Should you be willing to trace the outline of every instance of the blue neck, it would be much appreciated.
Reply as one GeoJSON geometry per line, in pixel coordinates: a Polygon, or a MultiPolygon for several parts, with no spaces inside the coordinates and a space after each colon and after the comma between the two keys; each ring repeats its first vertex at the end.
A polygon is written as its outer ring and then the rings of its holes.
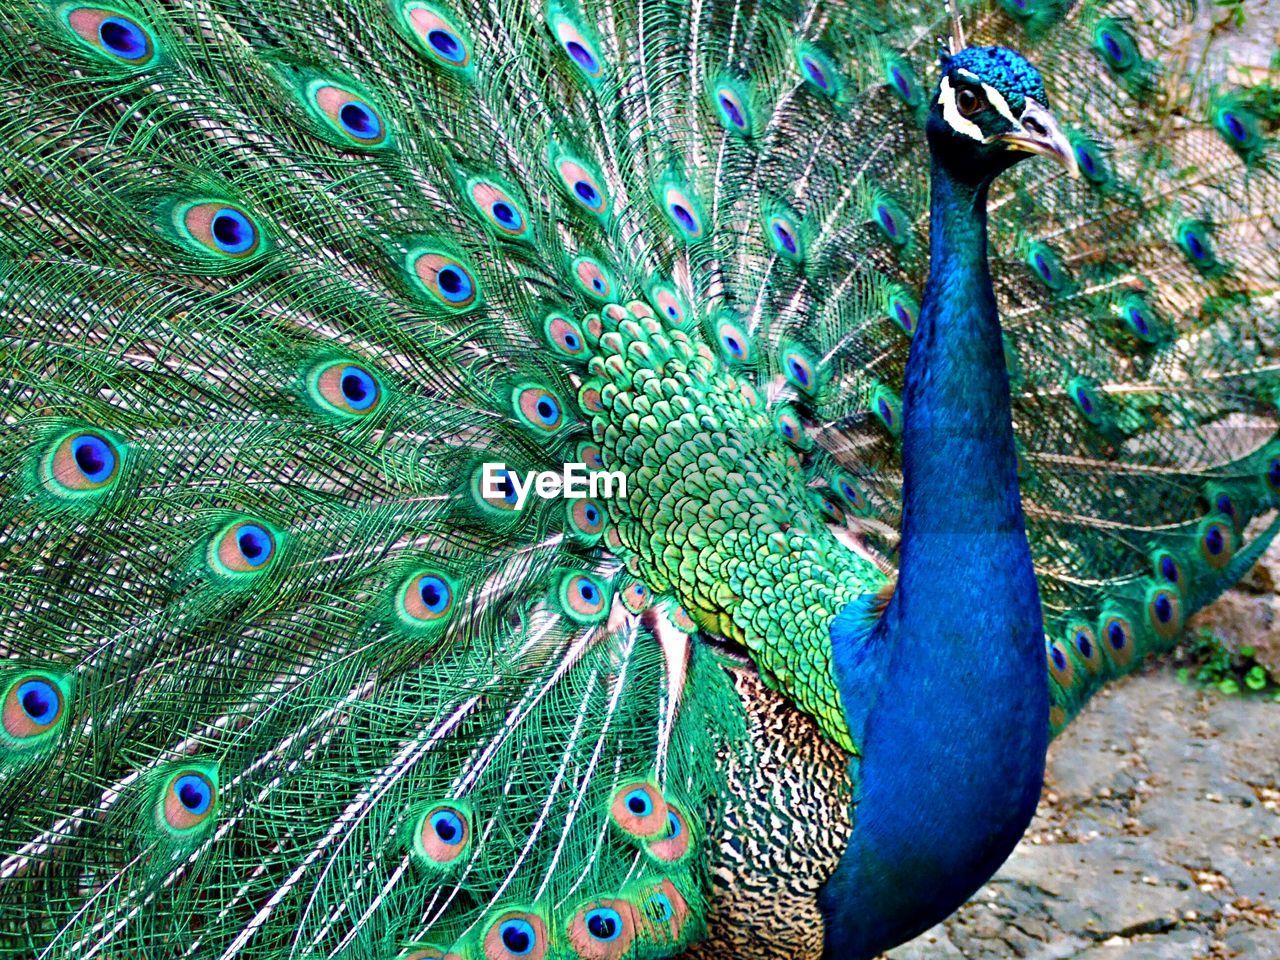
{"type": "Polygon", "coordinates": [[[858,783],[852,841],[819,899],[826,919],[827,956],[849,960],[870,957],[926,929],[958,907],[1004,860],[1028,824],[1038,800],[1048,739],[1048,694],[1040,607],[1019,495],[1007,371],[987,259],[986,183],[959,183],[934,162],[931,200],[931,271],[907,365],[903,409],[903,513],[898,583],[885,613],[868,636],[864,609],[851,605],[831,626],[836,669],[847,714],[862,718],[854,732],[863,752],[853,771],[858,783]]]}

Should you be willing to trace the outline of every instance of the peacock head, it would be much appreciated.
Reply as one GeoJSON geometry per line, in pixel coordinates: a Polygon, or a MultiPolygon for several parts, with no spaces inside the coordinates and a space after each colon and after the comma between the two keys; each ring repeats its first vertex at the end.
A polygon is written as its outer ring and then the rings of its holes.
{"type": "Polygon", "coordinates": [[[1074,150],[1047,107],[1047,97],[1041,75],[1023,56],[1005,47],[967,47],[953,54],[943,53],[940,65],[941,77],[928,119],[927,132],[932,154],[952,176],[966,182],[987,182],[1028,155],[1039,154],[1058,160],[1072,177],[1079,175],[1074,150]]]}

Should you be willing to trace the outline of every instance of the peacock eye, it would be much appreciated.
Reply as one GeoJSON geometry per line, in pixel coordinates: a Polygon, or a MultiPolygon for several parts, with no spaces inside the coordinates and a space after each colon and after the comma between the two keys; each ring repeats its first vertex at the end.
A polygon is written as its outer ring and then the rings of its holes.
{"type": "Polygon", "coordinates": [[[956,93],[956,101],[957,107],[962,116],[969,117],[979,112],[985,105],[984,98],[974,89],[970,87],[961,87],[956,93]]]}

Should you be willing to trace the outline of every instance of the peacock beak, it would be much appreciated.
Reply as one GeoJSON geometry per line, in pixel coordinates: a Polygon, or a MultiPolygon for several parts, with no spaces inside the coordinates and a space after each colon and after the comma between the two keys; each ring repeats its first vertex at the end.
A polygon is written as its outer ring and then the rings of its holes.
{"type": "Polygon", "coordinates": [[[1011,132],[996,137],[1013,149],[1046,156],[1057,160],[1072,178],[1079,177],[1079,170],[1073,146],[1047,108],[1033,100],[1027,99],[1017,126],[1011,132]]]}

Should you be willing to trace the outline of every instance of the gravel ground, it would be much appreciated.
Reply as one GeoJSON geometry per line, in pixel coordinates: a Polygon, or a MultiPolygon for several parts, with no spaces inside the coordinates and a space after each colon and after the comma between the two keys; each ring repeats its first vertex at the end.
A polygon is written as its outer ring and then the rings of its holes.
{"type": "MultiPolygon", "coordinates": [[[[893,960],[1066,960],[1227,960],[1280,960],[1280,703],[1218,693],[1179,683],[1174,668],[1166,662],[1103,691],[1052,747],[1041,807],[1029,833],[997,876],[951,919],[888,955],[893,960]]],[[[1244,583],[1196,619],[1232,643],[1261,644],[1273,658],[1280,648],[1280,543],[1244,583]]]]}

